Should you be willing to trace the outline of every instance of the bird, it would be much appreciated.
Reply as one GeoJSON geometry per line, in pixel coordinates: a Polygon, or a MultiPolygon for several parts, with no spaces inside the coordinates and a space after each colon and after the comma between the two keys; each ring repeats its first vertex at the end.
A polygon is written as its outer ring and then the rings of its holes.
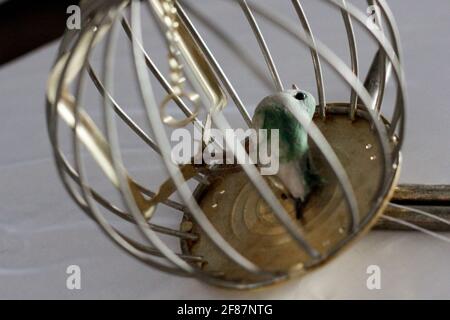
{"type": "MultiPolygon", "coordinates": [[[[300,90],[294,85],[292,90],[285,90],[266,97],[260,102],[255,110],[252,120],[252,127],[257,131],[261,129],[266,129],[268,134],[265,139],[270,140],[271,137],[270,130],[279,129],[279,148],[278,152],[279,162],[279,169],[276,175],[290,194],[291,199],[294,201],[297,220],[303,219],[303,210],[311,194],[322,182],[313,162],[308,141],[308,135],[305,129],[290,111],[289,107],[299,110],[303,110],[309,122],[313,120],[316,108],[316,102],[314,96],[310,93],[300,90]]],[[[258,145],[266,142],[268,146],[271,144],[266,141],[258,141],[258,145]]]]}

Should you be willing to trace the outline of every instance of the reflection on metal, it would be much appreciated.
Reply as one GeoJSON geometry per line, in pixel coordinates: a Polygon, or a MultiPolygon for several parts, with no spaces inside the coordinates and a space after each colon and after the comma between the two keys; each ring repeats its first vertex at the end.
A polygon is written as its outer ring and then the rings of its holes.
{"type": "MultiPolygon", "coordinates": [[[[192,276],[214,285],[239,289],[249,289],[270,285],[310,271],[329,261],[378,222],[394,193],[400,169],[406,95],[397,28],[391,12],[385,1],[376,1],[390,37],[384,34],[383,28],[371,29],[365,25],[366,15],[348,1],[324,0],[343,17],[351,58],[349,66],[313,35],[309,20],[299,0],[292,0],[290,8],[297,13],[300,23],[250,0],[228,1],[231,8],[242,11],[240,17],[248,22],[262,53],[246,56],[244,51],[202,12],[200,4],[184,6],[184,1],[166,0],[85,0],[83,8],[86,18],[82,30],[67,32],[50,77],[47,94],[47,110],[48,128],[58,170],[69,193],[84,211],[91,216],[116,243],[130,254],[159,270],[182,276],[192,276]],[[230,165],[174,164],[171,159],[170,131],[180,127],[190,130],[216,128],[222,131],[237,127],[222,110],[235,107],[242,117],[242,123],[252,126],[249,110],[221,64],[195,21],[203,23],[207,31],[216,36],[248,65],[250,72],[260,78],[270,73],[274,91],[282,91],[284,86],[267,37],[258,23],[263,20],[296,40],[290,44],[305,45],[311,52],[316,79],[319,107],[313,124],[307,128],[314,159],[326,183],[316,191],[306,205],[302,220],[295,220],[293,203],[273,177],[262,176],[256,166],[248,164],[230,165]],[[121,27],[127,39],[137,81],[128,85],[139,89],[146,128],[130,115],[129,109],[119,105],[114,89],[118,77],[115,60],[121,27]],[[121,120],[149,149],[160,162],[151,164],[157,168],[165,168],[168,176],[165,180],[138,182],[125,163],[117,120],[121,120]],[[167,43],[170,74],[167,78],[143,35],[143,8],[150,13],[167,43]],[[365,84],[360,78],[354,23],[360,24],[376,43],[375,58],[365,84]],[[322,68],[326,65],[333,69],[352,92],[348,103],[327,102],[322,68]],[[121,196],[122,204],[117,204],[92,186],[89,180],[87,157],[92,158],[121,196]],[[382,116],[382,97],[390,69],[396,80],[397,99],[392,120],[382,116]],[[86,74],[90,77],[101,98],[101,120],[96,122],[84,93],[86,74]],[[136,241],[109,222],[106,211],[136,225],[145,240],[136,241]],[[61,146],[67,142],[59,134],[64,123],[72,133],[73,162],[61,146]],[[97,74],[90,59],[98,47],[103,52],[101,70],[97,74]],[[166,215],[162,204],[180,213],[166,216],[172,223],[156,223],[156,217],[166,215]],[[171,115],[170,100],[187,116],[180,120],[171,115]],[[263,58],[268,70],[265,74],[252,62],[263,58]],[[172,246],[167,236],[180,240],[181,249],[172,246]],[[153,192],[148,185],[159,185],[153,192]]],[[[239,161],[246,157],[245,145],[238,145],[233,156],[239,161]]],[[[221,146],[223,142],[208,138],[202,141],[200,151],[211,145],[221,146]]],[[[230,146],[234,141],[225,135],[224,146],[230,146]]],[[[299,122],[303,122],[301,114],[291,110],[299,122]]]]}

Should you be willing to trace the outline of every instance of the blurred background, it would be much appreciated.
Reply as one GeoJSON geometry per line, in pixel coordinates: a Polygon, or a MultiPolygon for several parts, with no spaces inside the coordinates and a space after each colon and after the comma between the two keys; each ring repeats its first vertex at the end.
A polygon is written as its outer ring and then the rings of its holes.
{"type": "MultiPolygon", "coordinates": [[[[119,250],[73,202],[63,188],[56,171],[47,133],[45,117],[45,95],[47,78],[57,53],[58,41],[39,47],[43,43],[60,35],[66,18],[65,9],[69,3],[61,3],[52,16],[40,15],[36,12],[48,4],[35,4],[17,16],[9,15],[13,1],[0,1],[0,17],[9,18],[10,28],[0,27],[0,60],[9,62],[0,67],[0,102],[3,111],[0,117],[0,298],[52,298],[65,299],[98,298],[148,299],[243,298],[291,299],[312,298],[326,299],[355,298],[450,298],[450,248],[448,244],[420,233],[373,231],[327,266],[305,277],[271,288],[254,292],[234,292],[209,287],[194,280],[173,277],[148,268],[119,250]],[[371,265],[379,265],[382,273],[382,290],[368,290],[366,286],[366,268],[371,265]],[[68,265],[79,265],[82,271],[82,290],[69,291],[66,287],[68,265]],[[35,32],[30,34],[17,28],[10,29],[21,19],[36,26],[35,32]],[[36,47],[40,48],[16,59],[11,59],[36,47]],[[50,35],[43,30],[54,30],[50,35]]],[[[410,1],[390,0],[389,4],[400,28],[409,98],[401,183],[450,184],[450,114],[449,110],[450,56],[450,4],[449,0],[410,1]]],[[[261,20],[261,24],[285,84],[295,84],[315,94],[315,81],[309,51],[261,20]]],[[[264,62],[244,16],[235,5],[219,0],[187,0],[236,41],[243,50],[256,58],[251,62],[265,71],[264,62]]],[[[269,92],[263,81],[256,81],[235,52],[225,48],[222,42],[204,28],[199,28],[246,104],[252,109],[269,92]]],[[[316,37],[348,62],[348,44],[339,12],[320,1],[303,1],[316,37]]],[[[131,115],[139,121],[143,114],[137,93],[131,62],[131,49],[122,34],[117,53],[115,93],[119,104],[126,105],[131,115]]],[[[165,180],[164,169],[149,157],[144,145],[131,136],[124,136],[122,144],[126,151],[126,160],[136,176],[154,181],[165,180]]],[[[148,49],[165,72],[165,46],[147,16],[144,37],[148,49]]],[[[325,67],[328,101],[344,101],[349,99],[350,91],[330,69],[325,67]]],[[[357,26],[356,28],[362,75],[366,73],[372,58],[373,46],[357,26]]],[[[289,1],[261,0],[259,2],[297,22],[289,1]]],[[[86,101],[92,101],[91,114],[98,115],[98,95],[94,89],[86,91],[86,101]]],[[[391,82],[387,90],[386,104],[392,101],[394,88],[391,82]]],[[[98,67],[102,61],[97,51],[92,60],[93,66],[98,67]]],[[[236,109],[225,109],[227,116],[238,118],[236,109]]],[[[365,1],[353,2],[365,11],[365,1]]],[[[198,16],[193,20],[201,26],[198,16]]],[[[383,113],[391,115],[388,107],[383,113]]],[[[99,182],[99,188],[108,189],[99,182]]]]}

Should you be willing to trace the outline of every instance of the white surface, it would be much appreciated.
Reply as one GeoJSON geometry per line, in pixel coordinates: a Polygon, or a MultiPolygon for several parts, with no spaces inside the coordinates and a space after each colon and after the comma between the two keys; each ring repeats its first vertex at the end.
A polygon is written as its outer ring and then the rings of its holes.
{"type": "MultiPolygon", "coordinates": [[[[411,233],[372,232],[352,248],[326,267],[304,278],[265,290],[253,292],[235,292],[212,288],[193,280],[172,277],[150,269],[122,252],[75,206],[62,187],[56,172],[50,150],[45,123],[44,95],[47,76],[56,52],[56,48],[53,44],[0,70],[0,91],[2,115],[0,119],[0,298],[61,298],[65,299],[92,298],[281,298],[450,298],[450,248],[448,244],[421,234],[411,233]],[[68,291],[66,287],[66,267],[75,264],[82,268],[82,291],[68,291]],[[382,271],[382,290],[369,291],[366,287],[366,267],[374,264],[380,266],[382,271]]],[[[450,183],[449,112],[450,91],[448,87],[450,80],[449,55],[450,3],[446,0],[427,1],[390,1],[399,24],[403,43],[410,101],[407,120],[407,138],[403,154],[404,162],[401,181],[416,183],[450,183]]],[[[286,77],[299,73],[291,66],[298,61],[288,49],[279,51],[276,56],[286,77]]],[[[237,76],[231,79],[241,91],[247,103],[254,104],[260,98],[246,80],[237,76]]],[[[324,30],[320,37],[332,47],[338,42],[332,32],[327,32],[328,22],[314,20],[313,27],[324,30]]],[[[226,11],[214,1],[208,1],[211,16],[226,16],[226,11]]],[[[250,32],[243,23],[232,23],[229,31],[239,35],[250,32]]],[[[311,69],[307,69],[310,74],[301,79],[303,86],[314,91],[311,69]]],[[[341,95],[339,87],[330,82],[328,86],[330,94],[347,96],[347,90],[341,95]]],[[[134,101],[125,87],[117,89],[127,101],[134,101]]],[[[230,67],[226,53],[218,52],[225,67],[230,67]]],[[[318,10],[313,2],[306,7],[313,12],[318,10]]],[[[156,166],[150,174],[161,175],[156,166]]],[[[364,56],[365,48],[361,47],[359,52],[364,56]]]]}

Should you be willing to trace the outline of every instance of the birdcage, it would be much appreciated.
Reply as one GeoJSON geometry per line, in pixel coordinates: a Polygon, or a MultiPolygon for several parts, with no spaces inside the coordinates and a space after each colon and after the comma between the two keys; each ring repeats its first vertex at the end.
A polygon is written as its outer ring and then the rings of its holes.
{"type": "Polygon", "coordinates": [[[274,0],[271,7],[258,1],[227,1],[248,23],[248,28],[260,50],[247,57],[233,37],[223,32],[216,23],[219,18],[202,14],[198,9],[204,2],[165,0],[84,0],[82,4],[82,28],[66,32],[50,77],[47,94],[47,111],[48,129],[59,174],[72,199],[91,217],[119,247],[151,267],[177,275],[195,277],[210,284],[229,288],[248,289],[270,285],[306,273],[331,260],[373,226],[389,201],[399,176],[406,98],[398,30],[392,13],[385,0],[368,1],[371,15],[345,0],[322,0],[342,21],[333,28],[345,34],[350,58],[347,63],[315,36],[312,24],[313,19],[299,0],[286,1],[287,14],[276,14],[279,2],[274,0]],[[220,149],[232,145],[234,163],[173,163],[171,133],[180,128],[210,132],[211,128],[223,132],[231,128],[252,127],[250,112],[205,37],[211,34],[236,53],[250,69],[255,59],[265,62],[272,87],[266,94],[287,91],[271,52],[270,40],[260,28],[263,21],[290,39],[289,46],[300,44],[309,51],[309,60],[300,62],[309,65],[315,77],[314,90],[318,103],[313,123],[307,124],[302,114],[292,111],[297,121],[307,130],[312,156],[325,182],[311,196],[304,208],[302,218],[296,220],[294,206],[282,183],[274,177],[262,175],[257,165],[244,161],[248,151],[245,142],[234,144],[231,137],[223,133],[223,141],[211,136],[201,135],[198,149],[200,153],[212,145],[220,149]],[[128,67],[135,72],[136,81],[128,85],[139,95],[143,126],[119,103],[115,91],[115,79],[122,77],[115,61],[120,45],[130,54],[132,65],[128,67]],[[161,181],[133,176],[128,170],[129,156],[122,143],[123,123],[153,154],[153,158],[130,159],[150,168],[163,165],[168,175],[161,181]],[[348,102],[329,102],[323,70],[325,66],[334,71],[348,96],[348,102]],[[367,74],[361,75],[355,25],[365,33],[372,43],[365,55],[374,58],[367,74]],[[166,52],[160,63],[145,43],[154,40],[144,38],[145,18],[164,40],[166,52]],[[92,110],[85,103],[86,90],[96,88],[100,98],[100,108],[92,110]],[[384,97],[390,74],[396,82],[391,87],[396,98],[389,103],[384,97]],[[95,189],[98,174],[106,177],[111,188],[95,189]],[[120,228],[123,220],[141,232],[137,236],[128,228],[120,228]],[[98,72],[90,65],[95,58],[102,69],[98,72]],[[175,115],[174,107],[180,108],[183,117],[175,115]],[[382,116],[383,110],[389,110],[390,116],[382,116]],[[237,114],[239,119],[231,118],[230,114],[237,114]],[[64,127],[70,135],[63,136],[64,127]],[[122,34],[128,42],[120,41],[122,34]],[[90,170],[97,175],[93,180],[90,170]],[[87,86],[88,77],[93,81],[87,86]]]}

